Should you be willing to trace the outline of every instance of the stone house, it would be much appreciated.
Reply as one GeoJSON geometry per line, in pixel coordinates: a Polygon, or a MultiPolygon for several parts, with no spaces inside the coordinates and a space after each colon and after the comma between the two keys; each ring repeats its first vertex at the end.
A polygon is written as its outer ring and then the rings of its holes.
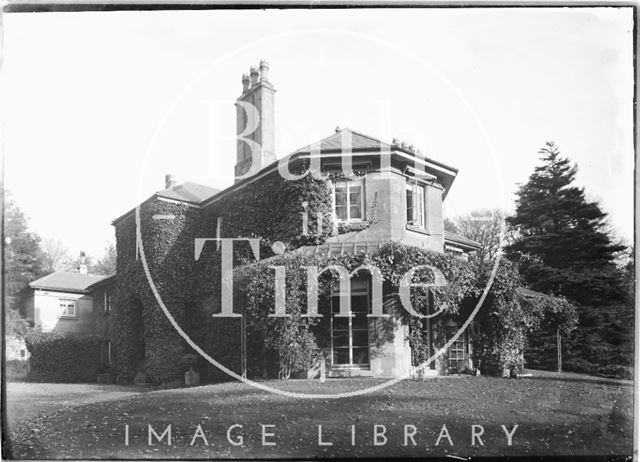
{"type": "MultiPolygon", "coordinates": [[[[190,182],[178,184],[171,175],[167,175],[164,189],[113,221],[116,233],[118,259],[116,281],[118,298],[117,343],[118,360],[125,374],[131,375],[143,368],[152,380],[162,381],[177,377],[182,371],[173,366],[189,349],[167,320],[150,285],[150,280],[176,322],[193,335],[204,324],[217,331],[217,338],[209,339],[208,347],[219,352],[230,341],[225,338],[233,329],[222,327],[211,315],[220,313],[220,275],[214,269],[220,258],[219,246],[208,244],[197,261],[193,244],[196,238],[227,238],[260,237],[261,253],[268,257],[271,245],[278,241],[289,251],[332,253],[356,252],[391,241],[441,253],[451,253],[463,259],[480,247],[478,243],[443,230],[443,204],[458,173],[457,169],[424,155],[413,147],[395,140],[389,143],[348,128],[341,129],[278,160],[275,153],[275,89],[268,76],[269,65],[263,61],[242,77],[242,93],[235,104],[238,138],[235,169],[236,183],[222,191],[190,182]],[[314,183],[310,174],[302,178],[301,172],[310,166],[325,178],[314,183]]],[[[411,350],[406,340],[407,326],[389,319],[388,336],[376,339],[377,323],[365,315],[371,311],[371,280],[365,277],[353,279],[350,293],[355,317],[349,320],[331,319],[331,342],[328,365],[330,376],[357,376],[392,377],[411,373],[411,350]]],[[[466,332],[449,349],[448,362],[455,371],[472,366],[470,332],[466,332]]],[[[448,319],[448,329],[457,329],[456,320],[448,319]]],[[[233,360],[227,366],[237,371],[239,366],[233,360]]]]}
{"type": "Polygon", "coordinates": [[[88,274],[85,266],[81,264],[79,272],[55,272],[30,283],[28,291],[21,306],[21,314],[37,329],[44,332],[56,332],[73,334],[98,336],[102,338],[101,367],[107,368],[115,365],[115,356],[113,351],[114,335],[110,315],[114,307],[115,276],[88,274]]]}

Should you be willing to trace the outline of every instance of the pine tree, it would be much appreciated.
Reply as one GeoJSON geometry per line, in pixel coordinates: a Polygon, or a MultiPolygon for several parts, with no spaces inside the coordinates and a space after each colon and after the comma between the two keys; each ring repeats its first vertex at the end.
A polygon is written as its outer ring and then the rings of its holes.
{"type": "MultiPolygon", "coordinates": [[[[526,184],[520,186],[517,194],[515,215],[506,219],[515,234],[514,240],[506,249],[507,256],[518,263],[521,274],[530,288],[549,294],[563,295],[579,305],[580,325],[566,344],[566,369],[595,373],[610,365],[628,363],[620,352],[626,348],[618,337],[620,321],[618,307],[626,302],[627,294],[623,272],[615,263],[625,246],[615,242],[607,231],[607,215],[596,202],[586,200],[584,189],[574,185],[577,166],[561,155],[557,146],[549,141],[539,152],[541,160],[526,184]]],[[[531,339],[531,354],[538,366],[555,367],[554,332],[549,331],[531,339]]]]}
{"type": "Polygon", "coordinates": [[[516,233],[515,241],[507,247],[508,256],[520,262],[520,271],[532,289],[564,295],[584,305],[591,305],[624,300],[624,288],[615,260],[625,247],[614,242],[606,230],[606,215],[597,203],[586,201],[584,190],[573,185],[577,169],[567,158],[561,157],[558,147],[550,141],[540,151],[542,164],[536,167],[528,182],[520,187],[517,194],[515,215],[507,220],[516,233]]]}

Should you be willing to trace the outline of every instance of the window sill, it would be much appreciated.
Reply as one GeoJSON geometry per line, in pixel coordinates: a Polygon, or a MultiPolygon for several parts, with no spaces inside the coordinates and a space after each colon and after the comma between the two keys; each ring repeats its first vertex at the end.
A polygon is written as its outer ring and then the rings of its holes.
{"type": "Polygon", "coordinates": [[[78,317],[76,316],[58,316],[58,319],[63,320],[77,321],[78,319],[78,317]]]}
{"type": "Polygon", "coordinates": [[[426,235],[431,235],[431,233],[425,229],[423,228],[408,224],[406,225],[406,229],[407,229],[414,232],[426,235]]]}

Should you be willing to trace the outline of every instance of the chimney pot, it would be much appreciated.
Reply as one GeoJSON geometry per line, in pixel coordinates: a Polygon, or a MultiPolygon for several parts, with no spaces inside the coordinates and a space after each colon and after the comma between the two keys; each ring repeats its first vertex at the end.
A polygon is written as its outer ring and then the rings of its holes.
{"type": "Polygon", "coordinates": [[[338,124],[335,129],[336,134],[337,133],[341,131],[341,128],[338,124]]]}
{"type": "Polygon", "coordinates": [[[250,88],[250,79],[248,75],[247,74],[243,74],[242,77],[243,93],[248,91],[250,88]]]}
{"type": "Polygon", "coordinates": [[[258,84],[259,71],[257,70],[259,69],[254,66],[253,65],[250,69],[250,71],[251,85],[254,86],[258,84]]]}
{"type": "Polygon", "coordinates": [[[262,59],[260,62],[259,68],[260,72],[260,80],[264,82],[268,82],[269,63],[266,59],[262,59]]]}
{"type": "Polygon", "coordinates": [[[168,174],[166,175],[165,176],[165,189],[169,189],[174,187],[177,185],[177,181],[174,175],[172,174],[168,174]]]}
{"type": "Polygon", "coordinates": [[[80,251],[80,262],[78,268],[78,272],[81,274],[88,274],[88,267],[86,263],[86,255],[84,251],[80,251]]]}

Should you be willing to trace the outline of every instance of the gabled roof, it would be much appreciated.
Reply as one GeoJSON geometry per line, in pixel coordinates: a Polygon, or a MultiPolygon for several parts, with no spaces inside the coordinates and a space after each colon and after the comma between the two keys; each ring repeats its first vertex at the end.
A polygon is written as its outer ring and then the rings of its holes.
{"type": "Polygon", "coordinates": [[[80,293],[85,293],[89,292],[89,287],[98,282],[109,277],[109,276],[89,274],[84,274],[72,272],[54,272],[29,284],[30,287],[36,289],[44,289],[80,293]]]}
{"type": "Polygon", "coordinates": [[[156,192],[156,196],[177,200],[194,203],[198,204],[203,201],[210,198],[219,192],[221,190],[193,182],[186,182],[173,187],[156,192]]]}
{"type": "Polygon", "coordinates": [[[460,246],[466,248],[470,250],[477,250],[481,248],[481,244],[473,240],[469,239],[465,237],[449,231],[445,230],[444,233],[445,242],[460,246]]]}

